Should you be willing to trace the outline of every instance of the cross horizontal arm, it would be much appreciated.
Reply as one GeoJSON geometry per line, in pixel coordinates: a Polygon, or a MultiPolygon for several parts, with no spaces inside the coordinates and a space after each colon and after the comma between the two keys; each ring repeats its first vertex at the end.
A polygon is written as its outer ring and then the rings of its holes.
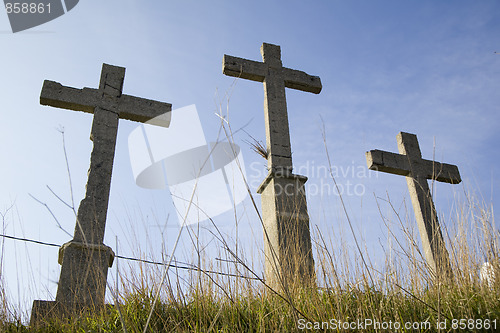
{"type": "MultiPolygon", "coordinates": [[[[398,175],[409,176],[412,170],[407,155],[403,155],[379,150],[372,150],[366,153],[367,164],[369,169],[398,175]]],[[[419,174],[412,174],[412,176],[422,176],[428,179],[432,179],[441,182],[456,184],[461,182],[460,174],[457,166],[439,162],[422,159],[414,163],[420,164],[413,171],[413,173],[419,172],[419,174]]]]}
{"type": "MultiPolygon", "coordinates": [[[[122,95],[119,99],[118,109],[120,118],[140,122],[145,122],[171,111],[172,109],[172,104],[137,97],[126,95],[122,95]]],[[[163,124],[157,123],[157,125],[168,127],[170,123],[170,117],[168,117],[168,122],[163,124]]],[[[166,118],[161,118],[165,120],[166,118]]]]}
{"type": "Polygon", "coordinates": [[[378,150],[372,150],[366,153],[367,164],[369,169],[399,175],[408,176],[410,172],[410,166],[408,160],[405,155],[402,155],[394,153],[378,150]]]}
{"type": "Polygon", "coordinates": [[[264,63],[245,59],[228,55],[224,55],[223,60],[223,74],[230,76],[237,77],[254,81],[263,82],[267,73],[267,67],[264,63]]]}
{"type": "MultiPolygon", "coordinates": [[[[227,55],[224,55],[223,60],[223,74],[230,76],[237,77],[254,81],[261,82],[265,80],[267,74],[267,65],[264,63],[227,55]]],[[[319,94],[323,88],[319,77],[310,75],[302,71],[286,68],[282,68],[285,85],[288,88],[319,94]]]]}
{"type": "Polygon", "coordinates": [[[322,88],[320,77],[310,75],[302,71],[287,68],[283,68],[284,75],[285,81],[285,87],[289,88],[312,93],[318,94],[321,92],[322,88]]]}
{"type": "Polygon", "coordinates": [[[461,182],[461,177],[457,166],[449,164],[428,160],[422,160],[423,168],[426,172],[425,177],[428,179],[432,179],[437,181],[442,182],[453,184],[457,184],[461,182]]]}
{"type": "Polygon", "coordinates": [[[42,89],[40,97],[40,104],[60,108],[91,113],[93,113],[94,109],[97,105],[99,96],[98,90],[86,88],[80,89],[64,86],[57,82],[45,80],[42,89]]]}
{"type": "MultiPolygon", "coordinates": [[[[80,89],[64,86],[57,82],[45,80],[42,89],[40,100],[40,104],[71,110],[93,113],[95,108],[97,107],[118,113],[120,118],[140,122],[145,122],[171,111],[172,104],[126,95],[122,95],[119,97],[112,97],[104,98],[103,92],[97,89],[87,88],[80,89]]],[[[168,127],[170,123],[170,117],[162,117],[160,121],[155,122],[156,125],[168,127]]]]}

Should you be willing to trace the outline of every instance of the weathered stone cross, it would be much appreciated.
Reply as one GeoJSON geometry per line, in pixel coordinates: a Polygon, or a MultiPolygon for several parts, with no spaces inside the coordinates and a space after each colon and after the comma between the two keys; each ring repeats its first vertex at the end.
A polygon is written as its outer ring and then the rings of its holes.
{"type": "Polygon", "coordinates": [[[269,173],[257,191],[261,195],[263,215],[265,252],[266,261],[265,265],[266,283],[274,288],[280,289],[295,279],[295,284],[304,284],[314,280],[314,263],[312,254],[308,215],[304,185],[308,177],[291,174],[293,168],[285,92],[285,87],[318,94],[322,88],[320,77],[308,75],[304,72],[282,67],[280,46],[263,43],[261,50],[263,62],[258,62],[226,55],[223,59],[223,73],[226,75],[264,83],[264,105],[267,157],[269,173]]]}
{"type": "MultiPolygon", "coordinates": [[[[78,211],[74,237],[71,241],[63,245],[59,251],[59,262],[62,266],[55,303],[59,303],[72,308],[104,305],[104,300],[108,267],[112,265],[114,254],[110,247],[103,244],[117,134],[119,118],[142,122],[158,117],[163,120],[155,123],[164,126],[169,126],[171,104],[134,97],[122,94],[125,72],[125,68],[103,64],[100,81],[99,89],[84,88],[78,89],[67,87],[52,81],[44,81],[40,99],[40,104],[66,109],[88,112],[94,114],[91,135],[93,143],[85,198],[81,201],[78,211]]],[[[36,300],[33,306],[32,318],[38,308],[49,306],[36,300]]]]}
{"type": "Polygon", "coordinates": [[[422,159],[421,153],[416,135],[400,132],[397,136],[399,154],[377,150],[372,150],[366,153],[366,158],[369,169],[379,171],[406,176],[407,183],[419,230],[426,259],[431,270],[436,276],[444,278],[452,278],[452,272],[448,254],[439,224],[437,215],[428,184],[426,179],[430,179],[453,184],[457,184],[461,182],[458,166],[422,159]]]}

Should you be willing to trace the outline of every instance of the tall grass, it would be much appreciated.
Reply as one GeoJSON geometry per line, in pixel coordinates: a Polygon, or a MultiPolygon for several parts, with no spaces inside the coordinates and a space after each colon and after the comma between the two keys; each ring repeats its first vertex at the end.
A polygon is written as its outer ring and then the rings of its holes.
{"type": "MultiPolygon", "coordinates": [[[[411,212],[402,217],[395,213],[396,222],[407,237],[403,239],[390,238],[394,248],[387,248],[386,266],[380,271],[370,266],[371,258],[364,252],[366,266],[357,252],[344,251],[341,256],[333,251],[332,239],[328,239],[317,229],[314,233],[316,273],[320,282],[319,288],[298,290],[285,296],[268,289],[263,281],[217,275],[205,271],[228,271],[227,262],[205,260],[201,268],[183,277],[171,271],[161,289],[159,302],[153,307],[153,303],[164,268],[144,264],[122,275],[118,303],[122,313],[122,318],[115,308],[108,312],[74,318],[64,321],[56,321],[45,327],[29,328],[34,332],[123,332],[143,332],[150,312],[153,312],[148,327],[149,332],[183,331],[207,332],[211,331],[244,332],[295,331],[305,328],[318,328],[322,331],[349,324],[367,331],[396,331],[393,325],[410,323],[416,331],[436,332],[438,323],[447,322],[443,332],[450,331],[453,323],[460,325],[459,319],[478,320],[474,325],[485,324],[491,319],[489,332],[500,325],[500,284],[498,278],[492,286],[480,282],[479,269],[485,259],[497,264],[499,239],[491,209],[479,203],[474,197],[466,196],[466,200],[458,205],[456,213],[447,223],[448,248],[450,253],[454,275],[453,284],[433,283],[419,248],[411,222],[411,212]],[[187,287],[179,283],[180,278],[187,279],[187,287]],[[372,277],[367,274],[369,269],[372,277]]],[[[3,302],[0,310],[1,330],[8,332],[25,332],[29,327],[21,325],[8,311],[10,305],[3,302]]],[[[246,259],[233,252],[226,242],[218,234],[225,257],[234,262],[247,263],[246,259]]],[[[382,216],[373,218],[374,222],[388,219],[382,216]]],[[[2,302],[4,293],[0,292],[2,302]]],[[[388,230],[390,236],[394,231],[388,230]]]]}
{"type": "MultiPolygon", "coordinates": [[[[351,251],[340,246],[345,235],[327,236],[318,229],[311,230],[318,288],[299,288],[286,292],[271,289],[253,267],[259,266],[229,242],[213,223],[214,237],[221,249],[217,260],[202,257],[200,247],[194,246],[194,261],[198,263],[198,268],[182,274],[173,268],[165,275],[165,267],[142,264],[128,268],[121,266],[120,287],[113,289],[115,306],[104,312],[86,314],[63,320],[53,319],[44,326],[30,327],[20,323],[23,318],[8,311],[11,307],[5,299],[4,284],[0,290],[0,330],[6,332],[141,332],[191,331],[196,332],[291,332],[306,329],[322,331],[392,331],[447,332],[464,325],[466,331],[500,331],[500,278],[490,285],[481,282],[479,274],[480,267],[486,259],[493,264],[499,275],[499,234],[495,223],[492,208],[466,193],[464,201],[456,203],[455,214],[448,218],[440,217],[441,224],[447,226],[444,232],[454,274],[453,281],[445,283],[433,279],[419,249],[419,237],[412,222],[413,210],[407,209],[402,216],[394,207],[391,200],[376,198],[378,205],[387,205],[393,212],[390,217],[383,214],[371,217],[371,223],[381,223],[387,227],[387,244],[382,245],[386,255],[384,267],[376,269],[363,241],[351,227],[351,232],[357,243],[356,251],[351,251]],[[214,271],[243,274],[249,278],[213,273],[214,271]]],[[[186,228],[194,240],[198,239],[195,228],[186,228]]],[[[160,253],[163,262],[172,253],[160,253]]],[[[137,243],[137,253],[146,253],[137,243]]],[[[348,221],[350,212],[343,208],[348,221]]],[[[257,199],[250,194],[252,202],[257,199]]]]}

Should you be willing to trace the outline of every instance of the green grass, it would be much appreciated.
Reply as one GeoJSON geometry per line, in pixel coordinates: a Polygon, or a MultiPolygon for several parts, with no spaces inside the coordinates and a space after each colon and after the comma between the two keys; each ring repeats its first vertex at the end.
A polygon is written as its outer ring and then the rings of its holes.
{"type": "MultiPolygon", "coordinates": [[[[12,311],[13,307],[7,303],[4,289],[0,287],[0,332],[144,332],[146,327],[148,332],[290,332],[310,328],[314,331],[352,331],[381,332],[390,331],[413,332],[449,332],[465,324],[465,331],[500,331],[500,277],[490,286],[480,282],[479,270],[486,256],[499,274],[499,235],[492,210],[466,194],[465,202],[457,202],[454,216],[447,219],[440,217],[441,225],[449,227],[443,231],[450,257],[454,275],[452,282],[433,279],[419,249],[419,236],[412,219],[413,211],[409,208],[402,217],[388,199],[378,204],[393,212],[387,216],[372,216],[369,222],[387,227],[387,244],[383,247],[386,254],[385,267],[376,268],[359,235],[349,228],[358,245],[354,249],[345,249],[345,235],[324,236],[319,230],[311,230],[315,253],[315,268],[320,288],[301,288],[285,293],[270,289],[263,281],[212,274],[207,271],[228,271],[228,262],[215,262],[201,257],[202,268],[181,277],[171,270],[163,282],[164,268],[143,264],[139,269],[121,270],[120,286],[114,307],[103,313],[92,313],[65,320],[53,321],[42,327],[31,327],[21,324],[27,317],[12,311]],[[335,329],[347,324],[352,330],[335,329]],[[333,244],[344,244],[339,250],[333,244]],[[405,324],[415,325],[405,330],[405,324]],[[184,279],[185,283],[181,286],[179,280],[184,279]]],[[[235,258],[236,249],[231,249],[220,233],[217,237],[219,247],[225,248],[223,255],[239,270],[242,262],[247,264],[247,276],[252,276],[251,266],[242,256],[235,258]]],[[[350,225],[349,212],[344,210],[345,216],[350,225]]],[[[138,253],[145,253],[139,247],[138,253]]]]}
{"type": "MultiPolygon", "coordinates": [[[[446,322],[446,328],[442,332],[452,331],[452,324],[460,325],[459,319],[478,320],[474,325],[490,323],[492,329],[468,329],[462,331],[494,331],[493,326],[496,319],[496,328],[500,331],[500,281],[489,287],[480,281],[478,272],[485,254],[490,254],[490,260],[495,260],[492,250],[498,243],[498,233],[489,211],[472,204],[464,204],[452,226],[447,233],[451,241],[448,245],[454,269],[454,281],[446,283],[434,282],[430,277],[417,248],[412,249],[411,240],[399,245],[405,256],[399,257],[398,264],[388,263],[385,272],[371,271],[371,278],[367,273],[367,268],[359,259],[356,252],[352,253],[353,258],[338,258],[325,244],[323,235],[316,233],[314,237],[317,251],[315,258],[317,275],[323,283],[321,289],[297,290],[289,294],[279,295],[268,288],[261,282],[225,277],[196,271],[191,273],[190,289],[181,291],[171,279],[162,287],[160,301],[153,306],[162,271],[142,269],[139,273],[123,277],[118,302],[121,314],[114,308],[109,312],[84,316],[64,321],[56,321],[45,327],[30,328],[19,323],[19,319],[8,313],[9,305],[4,303],[0,327],[5,332],[124,332],[143,332],[150,313],[152,314],[148,327],[148,332],[267,332],[278,331],[287,332],[298,331],[302,328],[317,328],[322,331],[349,324],[364,331],[397,331],[380,329],[363,321],[370,320],[390,328],[400,323],[403,333],[405,322],[416,326],[406,332],[436,332],[438,323],[446,322]]],[[[409,222],[399,221],[403,229],[410,235],[412,231],[404,224],[409,222]]],[[[369,264],[370,258],[364,252],[365,259],[369,264]]]]}

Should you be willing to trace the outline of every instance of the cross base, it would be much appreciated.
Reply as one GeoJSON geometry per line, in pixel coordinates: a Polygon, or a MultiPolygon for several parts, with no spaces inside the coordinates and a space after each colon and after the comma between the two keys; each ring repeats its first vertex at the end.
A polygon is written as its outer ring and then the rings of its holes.
{"type": "Polygon", "coordinates": [[[63,303],[56,301],[34,300],[30,320],[30,328],[37,328],[45,325],[50,326],[50,322],[56,320],[63,320],[69,318],[75,318],[85,314],[96,313],[100,311],[111,311],[114,306],[109,304],[91,307],[87,305],[79,303],[73,303],[69,307],[67,303],[63,303]]]}
{"type": "Polygon", "coordinates": [[[59,250],[59,256],[58,261],[62,266],[56,297],[56,301],[51,301],[35,300],[33,304],[30,323],[32,325],[37,325],[43,321],[54,319],[60,319],[79,314],[84,311],[90,311],[104,308],[104,302],[107,274],[108,267],[112,266],[115,255],[111,248],[103,244],[86,244],[74,241],[70,242],[63,244],[59,250]]]}
{"type": "Polygon", "coordinates": [[[103,244],[86,244],[74,241],[70,241],[62,246],[59,251],[59,262],[62,266],[56,297],[56,301],[67,304],[76,303],[85,304],[89,306],[100,305],[104,304],[105,291],[108,267],[111,267],[114,259],[114,253],[111,248],[103,244]]]}
{"type": "Polygon", "coordinates": [[[280,290],[311,285],[315,284],[314,260],[313,259],[305,190],[305,184],[307,177],[293,174],[289,172],[277,172],[272,169],[256,192],[261,194],[264,234],[265,276],[266,284],[276,290],[280,290]]]}

